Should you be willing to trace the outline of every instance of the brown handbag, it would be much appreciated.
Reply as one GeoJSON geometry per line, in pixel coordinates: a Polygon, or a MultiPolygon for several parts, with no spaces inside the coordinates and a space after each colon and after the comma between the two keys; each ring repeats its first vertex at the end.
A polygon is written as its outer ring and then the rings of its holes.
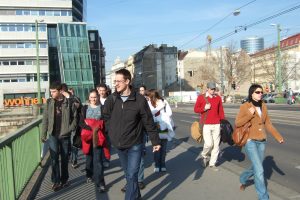
{"type": "Polygon", "coordinates": [[[249,137],[250,128],[251,124],[250,120],[249,122],[248,122],[242,126],[241,127],[237,127],[235,126],[232,136],[232,138],[234,142],[236,145],[241,147],[245,145],[249,137]]]}

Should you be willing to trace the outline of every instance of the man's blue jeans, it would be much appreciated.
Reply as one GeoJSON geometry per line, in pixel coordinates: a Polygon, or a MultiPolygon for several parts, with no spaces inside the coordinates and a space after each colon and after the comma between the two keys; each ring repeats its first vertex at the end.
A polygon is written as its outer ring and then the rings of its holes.
{"type": "Polygon", "coordinates": [[[254,180],[256,191],[258,195],[259,200],[268,200],[269,198],[268,192],[265,184],[264,171],[262,163],[263,163],[264,158],[265,146],[266,142],[262,141],[248,140],[245,146],[245,151],[248,157],[251,162],[251,167],[243,172],[240,176],[240,180],[241,184],[246,184],[250,177],[254,176],[254,180]]]}
{"type": "Polygon", "coordinates": [[[69,177],[68,170],[68,166],[69,146],[70,139],[69,137],[63,138],[58,138],[53,136],[49,136],[48,142],[49,146],[51,160],[52,172],[51,178],[52,182],[57,184],[62,183],[62,184],[66,183],[69,177]],[[59,166],[59,154],[61,157],[61,163],[59,166]]]}
{"type": "Polygon", "coordinates": [[[124,171],[125,176],[127,183],[125,196],[125,200],[132,200],[139,199],[141,196],[140,191],[138,185],[138,173],[142,154],[143,146],[142,142],[141,144],[138,144],[126,149],[117,149],[118,155],[121,162],[122,167],[124,171]]]}
{"type": "Polygon", "coordinates": [[[146,133],[144,133],[143,145],[142,149],[142,153],[140,165],[138,175],[138,182],[143,182],[144,180],[144,160],[146,153],[146,147],[147,137],[148,137],[146,133]]]}

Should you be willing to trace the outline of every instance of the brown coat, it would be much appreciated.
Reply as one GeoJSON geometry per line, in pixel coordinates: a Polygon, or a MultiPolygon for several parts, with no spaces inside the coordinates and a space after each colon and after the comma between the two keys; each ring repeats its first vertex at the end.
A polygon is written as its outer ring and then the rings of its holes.
{"type": "Polygon", "coordinates": [[[241,127],[242,126],[249,121],[251,122],[250,132],[249,135],[249,139],[262,140],[267,138],[266,133],[266,129],[269,133],[273,134],[272,135],[278,142],[283,140],[283,138],[279,132],[274,128],[270,120],[267,109],[265,103],[262,103],[262,111],[261,118],[255,109],[255,114],[253,114],[248,110],[250,107],[254,107],[252,103],[246,102],[240,106],[240,108],[239,112],[236,117],[235,123],[237,127],[241,127]]]}

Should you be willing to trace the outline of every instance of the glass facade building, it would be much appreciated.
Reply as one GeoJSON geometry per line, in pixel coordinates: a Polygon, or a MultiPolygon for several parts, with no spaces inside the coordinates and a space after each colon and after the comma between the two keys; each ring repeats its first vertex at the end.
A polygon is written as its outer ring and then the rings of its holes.
{"type": "Polygon", "coordinates": [[[90,89],[94,88],[93,75],[90,57],[89,42],[87,33],[86,24],[68,23],[59,23],[57,27],[57,51],[59,63],[60,78],[61,82],[65,83],[70,87],[74,88],[75,94],[83,100],[87,99],[88,94],[90,89]]]}
{"type": "Polygon", "coordinates": [[[264,49],[264,40],[263,38],[255,37],[249,37],[249,38],[242,40],[241,39],[240,46],[241,44],[241,49],[242,49],[247,52],[247,53],[252,54],[256,52],[264,49]]]}

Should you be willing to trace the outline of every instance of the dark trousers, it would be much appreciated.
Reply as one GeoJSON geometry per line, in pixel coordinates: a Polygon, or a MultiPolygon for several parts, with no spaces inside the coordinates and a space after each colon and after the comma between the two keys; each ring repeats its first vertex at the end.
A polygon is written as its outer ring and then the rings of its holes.
{"type": "Polygon", "coordinates": [[[68,165],[69,145],[70,139],[69,137],[61,138],[50,136],[48,140],[48,141],[50,152],[52,170],[51,181],[56,184],[62,183],[62,184],[66,183],[69,177],[68,170],[68,165]],[[61,158],[61,163],[59,168],[59,154],[61,158]]]}
{"type": "Polygon", "coordinates": [[[167,149],[167,144],[168,140],[166,139],[161,139],[161,149],[159,151],[155,152],[154,151],[154,156],[155,168],[159,168],[161,171],[161,168],[165,168],[166,166],[165,162],[167,149]]]}
{"type": "Polygon", "coordinates": [[[86,155],[86,175],[89,179],[90,178],[94,177],[94,180],[97,186],[104,185],[105,185],[104,178],[104,171],[102,157],[103,152],[103,148],[101,147],[93,147],[93,145],[92,144],[88,155],[86,155]]]}
{"type": "Polygon", "coordinates": [[[117,149],[119,158],[121,162],[122,167],[124,171],[127,183],[126,191],[125,196],[125,200],[135,200],[140,198],[141,196],[140,191],[138,185],[138,173],[142,154],[143,146],[142,142],[141,144],[138,144],[126,149],[117,149]]]}

